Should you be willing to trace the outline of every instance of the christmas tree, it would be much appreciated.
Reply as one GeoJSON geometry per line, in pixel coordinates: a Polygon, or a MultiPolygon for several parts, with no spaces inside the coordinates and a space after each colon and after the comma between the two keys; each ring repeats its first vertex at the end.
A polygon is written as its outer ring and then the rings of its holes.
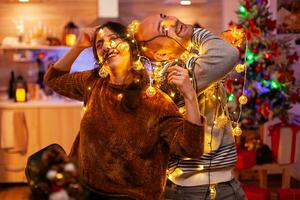
{"type": "Polygon", "coordinates": [[[276,21],[271,18],[272,14],[268,8],[268,0],[240,0],[239,8],[237,12],[238,18],[238,23],[230,23],[231,28],[236,35],[240,34],[239,30],[243,30],[246,39],[245,48],[240,48],[241,64],[237,65],[235,74],[231,74],[228,78],[225,83],[228,95],[229,108],[231,111],[231,118],[237,121],[241,118],[242,127],[247,129],[252,128],[256,128],[261,124],[275,117],[279,117],[283,122],[287,122],[289,118],[288,110],[296,103],[300,103],[300,90],[295,81],[294,73],[292,66],[298,59],[297,51],[292,48],[290,38],[280,38],[273,32],[276,28],[276,21]],[[242,112],[235,112],[242,107],[242,112]],[[241,95],[247,96],[241,99],[241,95]]]}

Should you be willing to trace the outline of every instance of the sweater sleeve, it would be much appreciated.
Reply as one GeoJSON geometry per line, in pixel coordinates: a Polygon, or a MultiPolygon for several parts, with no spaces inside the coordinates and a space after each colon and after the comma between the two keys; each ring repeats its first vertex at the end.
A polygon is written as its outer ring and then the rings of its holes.
{"type": "Polygon", "coordinates": [[[168,145],[170,149],[171,154],[174,154],[192,158],[199,158],[203,154],[204,144],[204,128],[205,130],[204,121],[204,117],[201,117],[201,121],[202,121],[200,126],[192,123],[184,119],[182,115],[178,111],[176,105],[171,101],[164,101],[161,105],[162,109],[161,109],[159,121],[160,135],[168,145]]]}
{"type": "Polygon", "coordinates": [[[197,87],[200,92],[211,84],[218,81],[224,77],[228,73],[233,69],[238,60],[238,50],[227,42],[216,36],[207,30],[203,29],[196,29],[196,31],[194,32],[192,41],[196,48],[199,50],[200,54],[196,61],[196,64],[194,70],[195,76],[197,80],[197,87]]]}
{"type": "Polygon", "coordinates": [[[51,64],[50,67],[45,75],[44,80],[45,83],[53,90],[59,94],[67,97],[81,101],[84,101],[85,94],[87,89],[88,89],[89,85],[87,85],[87,80],[91,75],[94,70],[90,70],[81,72],[69,73],[68,71],[64,71],[57,69],[54,68],[51,64]]]}

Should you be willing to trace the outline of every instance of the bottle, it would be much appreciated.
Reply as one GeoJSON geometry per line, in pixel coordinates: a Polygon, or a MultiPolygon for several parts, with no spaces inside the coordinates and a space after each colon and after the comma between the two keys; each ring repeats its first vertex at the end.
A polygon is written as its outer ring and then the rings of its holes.
{"type": "Polygon", "coordinates": [[[14,99],[15,95],[15,76],[14,71],[11,71],[11,74],[9,82],[8,94],[10,99],[14,99]]]}

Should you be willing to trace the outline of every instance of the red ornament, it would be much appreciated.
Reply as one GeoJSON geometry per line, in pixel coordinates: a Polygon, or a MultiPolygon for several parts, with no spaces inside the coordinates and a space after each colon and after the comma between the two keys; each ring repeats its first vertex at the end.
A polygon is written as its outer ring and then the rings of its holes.
{"type": "Polygon", "coordinates": [[[258,65],[258,67],[257,65],[255,69],[257,73],[261,72],[262,70],[262,69],[261,65],[258,65]]]}
{"type": "Polygon", "coordinates": [[[276,20],[272,20],[268,18],[267,18],[264,23],[264,24],[268,29],[272,31],[273,30],[276,28],[276,20]]]}
{"type": "Polygon", "coordinates": [[[261,98],[258,98],[255,100],[256,104],[259,104],[257,105],[261,104],[262,100],[261,98]]]}

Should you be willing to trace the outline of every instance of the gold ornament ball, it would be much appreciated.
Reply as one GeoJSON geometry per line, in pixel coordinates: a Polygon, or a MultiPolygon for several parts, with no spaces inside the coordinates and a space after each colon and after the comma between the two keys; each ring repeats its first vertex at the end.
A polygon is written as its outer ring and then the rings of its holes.
{"type": "Polygon", "coordinates": [[[217,127],[222,128],[225,126],[228,121],[228,120],[227,116],[223,113],[223,114],[219,116],[216,120],[216,125],[217,127]]]}
{"type": "Polygon", "coordinates": [[[182,54],[180,58],[185,61],[188,59],[188,52],[187,54],[186,52],[182,54]]]}
{"type": "Polygon", "coordinates": [[[248,100],[246,96],[244,95],[243,95],[239,97],[239,100],[240,104],[245,105],[246,104],[248,100]]]}
{"type": "Polygon", "coordinates": [[[108,45],[112,48],[116,48],[117,44],[114,40],[111,40],[110,45],[108,45]]]}
{"type": "Polygon", "coordinates": [[[156,93],[156,89],[152,86],[149,86],[146,91],[146,95],[149,97],[153,97],[156,93]]]}
{"type": "Polygon", "coordinates": [[[101,78],[105,78],[109,75],[108,74],[107,70],[103,67],[101,67],[98,73],[101,78]]]}
{"type": "Polygon", "coordinates": [[[126,42],[122,42],[120,45],[120,49],[123,51],[129,51],[129,44],[126,42]]]}
{"type": "Polygon", "coordinates": [[[141,23],[137,20],[133,20],[131,23],[133,27],[137,28],[140,24],[141,23]]]}
{"type": "Polygon", "coordinates": [[[242,129],[238,126],[234,128],[233,129],[232,131],[234,136],[240,136],[242,133],[242,129]]]}
{"type": "Polygon", "coordinates": [[[245,64],[238,64],[237,66],[236,64],[235,70],[239,73],[241,73],[245,71],[245,64]]]}
{"type": "Polygon", "coordinates": [[[133,69],[137,71],[141,70],[142,68],[143,70],[143,65],[141,61],[139,60],[137,60],[137,61],[133,63],[133,69]]]}

